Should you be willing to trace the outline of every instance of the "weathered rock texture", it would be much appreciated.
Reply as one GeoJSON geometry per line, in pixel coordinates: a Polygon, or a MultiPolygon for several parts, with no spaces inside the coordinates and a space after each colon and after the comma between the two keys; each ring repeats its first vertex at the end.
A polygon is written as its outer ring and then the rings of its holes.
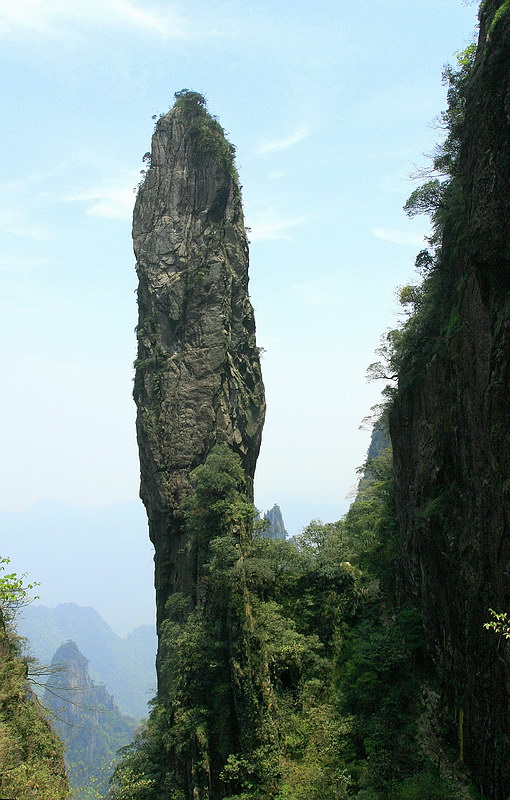
{"type": "Polygon", "coordinates": [[[152,142],[150,167],[139,191],[134,213],[133,236],[139,282],[138,355],[134,394],[138,409],[137,430],[141,465],[141,495],[148,514],[151,539],[155,547],[155,576],[158,622],[163,619],[166,599],[174,591],[190,592],[190,574],[185,538],[178,509],[182,499],[189,491],[189,472],[202,462],[215,443],[226,443],[241,457],[248,479],[252,481],[260,444],[265,406],[253,311],[248,294],[248,248],[244,225],[239,184],[233,161],[233,150],[218,123],[206,112],[202,97],[194,93],[181,93],[173,109],[158,121],[152,142]]]}
{"type": "Polygon", "coordinates": [[[438,338],[413,380],[399,388],[390,421],[395,461],[398,509],[402,539],[401,585],[403,591],[421,606],[429,649],[438,671],[447,720],[460,757],[469,764],[484,795],[493,800],[507,800],[510,784],[510,746],[509,713],[510,662],[508,644],[483,627],[491,609],[510,609],[510,4],[487,0],[482,8],[480,37],[474,72],[468,90],[459,169],[462,189],[462,218],[448,223],[443,236],[442,269],[446,270],[444,283],[449,316],[438,320],[438,338]]]}

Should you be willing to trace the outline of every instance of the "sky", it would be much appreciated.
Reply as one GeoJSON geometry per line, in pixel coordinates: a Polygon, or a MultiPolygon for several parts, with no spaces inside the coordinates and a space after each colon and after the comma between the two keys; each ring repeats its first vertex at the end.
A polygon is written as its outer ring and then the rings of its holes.
{"type": "Polygon", "coordinates": [[[236,147],[247,226],[251,227],[251,297],[255,308],[268,408],[256,485],[256,504],[262,510],[280,504],[289,532],[297,533],[311,518],[336,519],[347,509],[369,442],[369,432],[358,427],[379,399],[380,386],[366,382],[365,374],[383,333],[400,321],[396,288],[417,279],[413,262],[427,232],[427,219],[408,220],[401,208],[415,185],[409,175],[424,165],[441,133],[433,125],[446,100],[441,78],[442,66],[473,39],[477,6],[457,0],[380,0],[369,3],[325,0],[193,0],[172,2],[127,0],[0,0],[0,57],[3,88],[2,139],[4,158],[0,181],[0,317],[3,365],[0,509],[19,512],[46,498],[82,507],[109,505],[137,498],[139,477],[132,397],[136,283],[131,243],[131,214],[144,153],[149,150],[154,116],[169,110],[175,91],[187,88],[203,93],[236,147]]]}

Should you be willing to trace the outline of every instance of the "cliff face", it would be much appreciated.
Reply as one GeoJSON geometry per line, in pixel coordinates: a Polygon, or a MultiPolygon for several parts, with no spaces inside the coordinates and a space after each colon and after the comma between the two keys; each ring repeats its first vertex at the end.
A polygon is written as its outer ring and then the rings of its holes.
{"type": "Polygon", "coordinates": [[[112,693],[122,713],[140,719],[146,717],[148,698],[153,694],[156,681],[154,662],[157,645],[154,625],[136,627],[126,638],[119,637],[93,608],[81,606],[74,603],[65,603],[52,608],[41,605],[28,605],[21,614],[18,623],[18,632],[30,641],[31,651],[42,664],[49,663],[61,643],[71,638],[82,652],[87,654],[91,678],[98,683],[104,683],[112,693]]]}
{"type": "Polygon", "coordinates": [[[48,679],[43,700],[44,706],[52,712],[52,723],[66,747],[65,760],[73,795],[78,800],[90,797],[93,790],[106,794],[117,750],[130,742],[134,734],[135,721],[121,714],[113,698],[102,684],[97,685],[90,678],[87,660],[80,651],[74,641],[69,640],[58,648],[51,661],[54,672],[48,679]]]}
{"type": "Polygon", "coordinates": [[[215,443],[226,443],[241,457],[248,479],[252,481],[260,443],[265,407],[253,311],[248,294],[248,252],[238,180],[233,162],[233,151],[218,123],[205,111],[203,98],[195,93],[182,92],[172,110],[158,121],[153,138],[149,169],[138,194],[134,213],[133,236],[139,282],[138,354],[134,394],[137,405],[137,429],[141,466],[141,496],[147,510],[151,540],[155,547],[155,577],[158,623],[163,619],[166,599],[174,591],[190,592],[190,570],[178,507],[189,490],[189,472],[202,462],[215,443]]]}
{"type": "Polygon", "coordinates": [[[491,607],[499,611],[510,609],[510,93],[510,3],[488,0],[482,6],[480,35],[474,70],[467,91],[458,173],[461,196],[458,216],[445,224],[440,265],[444,286],[433,345],[427,344],[428,356],[417,355],[420,365],[413,381],[400,382],[390,421],[395,463],[398,511],[402,541],[400,576],[402,592],[421,607],[430,654],[437,668],[452,738],[457,742],[459,757],[469,764],[482,792],[494,800],[507,799],[510,782],[510,743],[509,718],[510,656],[508,644],[483,628],[491,607]]]}

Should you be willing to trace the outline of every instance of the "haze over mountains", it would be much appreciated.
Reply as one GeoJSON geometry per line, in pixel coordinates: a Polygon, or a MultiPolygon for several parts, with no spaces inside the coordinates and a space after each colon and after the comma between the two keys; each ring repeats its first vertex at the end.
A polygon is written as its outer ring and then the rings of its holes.
{"type": "MultiPolygon", "coordinates": [[[[12,571],[28,574],[28,580],[40,582],[36,591],[41,603],[50,607],[70,602],[95,608],[120,636],[124,636],[138,625],[153,624],[155,613],[154,606],[153,549],[148,536],[146,516],[141,501],[135,500],[98,507],[77,507],[54,500],[46,499],[21,512],[0,510],[0,529],[2,533],[1,555],[11,558],[12,571]]],[[[334,508],[323,505],[297,504],[281,507],[289,535],[297,534],[310,519],[320,516],[325,521],[338,518],[339,507],[343,514],[349,506],[346,500],[334,508]]]]}
{"type": "Polygon", "coordinates": [[[2,533],[2,555],[11,558],[12,571],[28,574],[30,582],[37,581],[41,584],[36,591],[41,603],[50,606],[71,602],[95,608],[119,635],[125,635],[138,625],[154,624],[154,601],[152,547],[148,537],[145,513],[140,501],[131,501],[100,507],[79,508],[52,500],[43,500],[23,512],[0,511],[0,529],[2,533]]]}
{"type": "Polygon", "coordinates": [[[50,664],[57,649],[69,639],[73,640],[88,661],[91,678],[97,683],[104,683],[123,713],[139,719],[147,715],[147,703],[155,693],[155,672],[156,636],[154,626],[138,626],[125,638],[119,637],[93,608],[67,603],[51,608],[39,605],[27,606],[20,617],[17,626],[19,633],[28,638],[31,652],[44,664],[50,664]]]}

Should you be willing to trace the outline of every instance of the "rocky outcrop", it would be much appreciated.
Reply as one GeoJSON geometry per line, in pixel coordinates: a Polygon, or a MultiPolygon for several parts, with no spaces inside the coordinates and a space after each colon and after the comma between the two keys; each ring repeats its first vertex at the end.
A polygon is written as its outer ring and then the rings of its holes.
{"type": "Polygon", "coordinates": [[[137,430],[141,467],[141,496],[148,513],[150,536],[155,548],[155,577],[158,623],[164,618],[166,599],[174,591],[191,592],[191,573],[178,506],[189,491],[189,472],[202,463],[215,443],[228,444],[241,458],[247,477],[252,482],[260,443],[265,407],[253,311],[248,294],[248,248],[244,225],[239,184],[233,161],[233,148],[226,140],[221,126],[207,113],[202,96],[186,90],[177,94],[174,108],[157,122],[150,153],[145,156],[150,165],[138,195],[134,213],[133,236],[139,281],[138,296],[139,311],[138,346],[134,395],[137,406],[137,430]]]}
{"type": "Polygon", "coordinates": [[[90,678],[87,659],[80,651],[74,641],[70,640],[60,646],[54,654],[51,664],[51,674],[47,681],[43,702],[44,706],[51,712],[53,726],[66,746],[65,759],[71,787],[76,800],[88,798],[93,790],[106,794],[117,750],[130,742],[134,734],[135,721],[121,714],[113,698],[102,684],[97,684],[90,678]]]}
{"type": "Polygon", "coordinates": [[[435,339],[422,345],[428,354],[416,354],[415,363],[421,364],[412,381],[400,381],[390,421],[395,463],[398,511],[402,541],[400,576],[402,594],[420,606],[424,621],[429,652],[437,668],[446,718],[460,759],[469,763],[482,793],[493,800],[506,800],[510,783],[510,736],[509,721],[510,656],[508,643],[483,628],[491,607],[499,611],[510,609],[510,109],[510,3],[487,0],[482,4],[480,37],[474,69],[467,92],[458,174],[461,198],[459,215],[446,223],[439,267],[442,271],[441,312],[437,317],[435,339]]]}
{"type": "Polygon", "coordinates": [[[264,531],[264,536],[271,539],[286,539],[288,535],[285,526],[281,510],[279,506],[276,504],[264,514],[264,519],[267,520],[267,527],[264,531]]]}
{"type": "Polygon", "coordinates": [[[91,678],[98,683],[104,683],[115,697],[116,702],[123,713],[138,719],[146,717],[148,712],[147,703],[155,692],[156,678],[154,664],[157,646],[155,626],[138,626],[125,639],[118,636],[95,609],[66,602],[53,608],[32,604],[23,609],[18,621],[18,632],[30,641],[31,652],[42,663],[50,663],[55,652],[62,642],[71,638],[82,652],[86,653],[91,678]]]}

